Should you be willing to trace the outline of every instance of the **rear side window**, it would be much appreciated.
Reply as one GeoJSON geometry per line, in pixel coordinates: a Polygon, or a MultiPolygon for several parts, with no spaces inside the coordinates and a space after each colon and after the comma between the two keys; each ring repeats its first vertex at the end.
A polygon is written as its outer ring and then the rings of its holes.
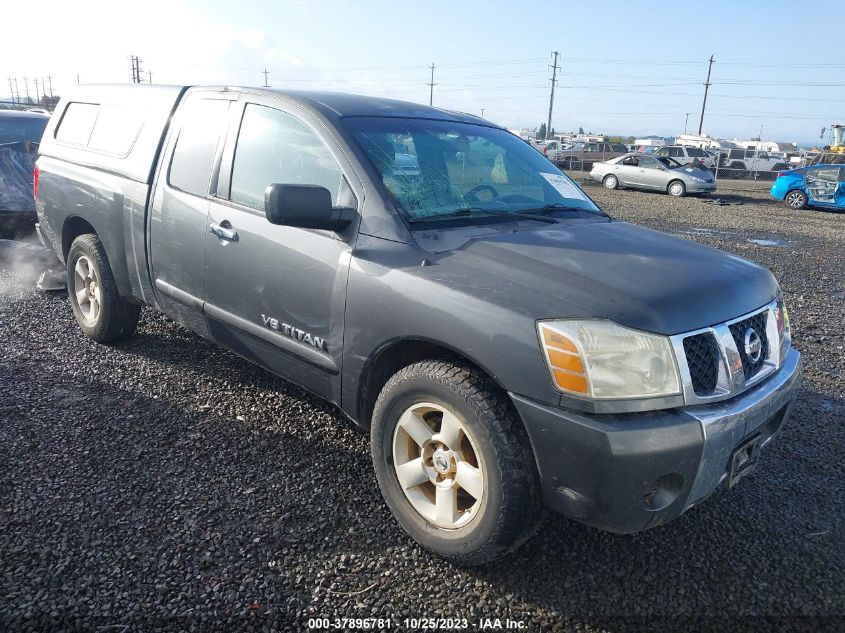
{"type": "Polygon", "coordinates": [[[264,210],[264,192],[267,186],[274,183],[318,185],[329,189],[333,201],[336,205],[341,183],[341,170],[326,146],[313,130],[294,116],[272,108],[249,103],[245,109],[236,147],[231,180],[231,200],[260,210],[264,210]]]}
{"type": "Polygon", "coordinates": [[[218,143],[226,124],[229,101],[217,99],[195,99],[184,104],[183,109],[184,122],[180,131],[169,168],[168,183],[172,187],[191,194],[204,197],[208,195],[211,175],[218,143]]]}
{"type": "Polygon", "coordinates": [[[835,167],[827,167],[825,168],[820,168],[816,169],[812,175],[816,178],[820,180],[831,182],[837,182],[839,174],[839,168],[835,167]]]}
{"type": "Polygon", "coordinates": [[[708,155],[702,150],[697,148],[696,148],[688,148],[687,150],[688,156],[693,157],[704,157],[708,155]]]}
{"type": "Polygon", "coordinates": [[[73,102],[68,105],[56,132],[55,136],[57,140],[72,144],[87,146],[101,107],[97,104],[73,102]]]}
{"type": "Polygon", "coordinates": [[[89,149],[122,157],[128,155],[136,140],[143,124],[143,115],[141,111],[134,108],[118,106],[102,105],[93,128],[88,145],[89,149]]]}
{"type": "Polygon", "coordinates": [[[71,102],[66,109],[55,135],[57,140],[65,143],[82,146],[95,151],[122,157],[128,155],[136,140],[143,124],[144,114],[137,108],[112,105],[71,102]]]}

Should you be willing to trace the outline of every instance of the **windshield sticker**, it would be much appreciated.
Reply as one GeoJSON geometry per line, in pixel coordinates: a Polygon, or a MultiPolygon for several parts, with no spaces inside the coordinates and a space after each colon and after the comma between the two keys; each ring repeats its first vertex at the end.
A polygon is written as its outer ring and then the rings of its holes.
{"type": "Polygon", "coordinates": [[[562,175],[540,172],[540,175],[554,187],[563,197],[573,199],[587,200],[586,195],[572,182],[562,175]]]}

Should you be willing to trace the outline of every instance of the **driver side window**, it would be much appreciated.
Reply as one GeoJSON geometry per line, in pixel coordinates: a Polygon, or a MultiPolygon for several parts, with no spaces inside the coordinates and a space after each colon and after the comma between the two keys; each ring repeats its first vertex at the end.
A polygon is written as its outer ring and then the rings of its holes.
{"type": "Polygon", "coordinates": [[[236,146],[232,172],[230,200],[260,210],[264,210],[264,192],[267,186],[273,183],[316,185],[324,187],[332,194],[333,204],[337,204],[341,181],[341,169],[324,143],[310,127],[292,115],[273,108],[255,104],[248,104],[244,112],[236,146]]]}

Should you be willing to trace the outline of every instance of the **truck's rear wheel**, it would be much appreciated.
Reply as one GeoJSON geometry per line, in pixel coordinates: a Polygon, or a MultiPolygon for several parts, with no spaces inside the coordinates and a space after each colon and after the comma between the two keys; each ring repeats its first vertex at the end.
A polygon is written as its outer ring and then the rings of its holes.
{"type": "Polygon", "coordinates": [[[510,553],[530,537],[541,515],[542,508],[538,478],[528,440],[505,394],[488,378],[476,369],[449,360],[428,360],[409,366],[392,377],[381,391],[374,409],[372,431],[372,451],[376,475],[385,500],[403,529],[424,547],[456,563],[470,565],[486,563],[510,553]]]}
{"type": "Polygon", "coordinates": [[[74,315],[82,331],[90,338],[99,342],[113,341],[131,336],[134,332],[140,316],[140,306],[126,301],[120,297],[101,241],[96,234],[85,234],[76,238],[71,245],[67,259],[67,286],[70,301],[74,315]]]}

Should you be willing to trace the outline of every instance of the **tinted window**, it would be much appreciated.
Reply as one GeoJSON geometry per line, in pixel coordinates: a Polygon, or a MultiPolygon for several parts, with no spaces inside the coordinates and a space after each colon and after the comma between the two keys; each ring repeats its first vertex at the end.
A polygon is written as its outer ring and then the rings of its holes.
{"type": "Polygon", "coordinates": [[[64,142],[86,146],[90,139],[100,109],[100,105],[74,102],[69,104],[65,111],[56,133],[56,139],[64,142]]]}
{"type": "Polygon", "coordinates": [[[220,135],[225,128],[229,100],[196,99],[186,103],[182,109],[184,123],[180,131],[169,169],[168,183],[173,187],[191,194],[202,196],[208,195],[209,183],[215,155],[220,135]]]}
{"type": "Polygon", "coordinates": [[[126,156],[134,144],[143,123],[143,113],[137,109],[128,107],[101,105],[88,144],[88,148],[119,156],[126,156]]]}
{"type": "Polygon", "coordinates": [[[274,183],[320,185],[331,191],[333,203],[336,204],[341,182],[341,170],[327,148],[314,131],[292,115],[264,106],[248,104],[245,110],[237,142],[232,175],[231,200],[262,210],[264,209],[264,192],[267,186],[274,183]]]}
{"type": "Polygon", "coordinates": [[[703,157],[707,156],[706,152],[700,149],[696,148],[688,148],[687,151],[688,156],[693,157],[703,157]]]}
{"type": "Polygon", "coordinates": [[[615,144],[610,147],[612,147],[612,151],[617,152],[625,152],[627,151],[627,147],[623,145],[615,144]]]}
{"type": "Polygon", "coordinates": [[[26,141],[39,142],[46,126],[48,118],[42,117],[4,116],[0,113],[0,144],[21,142],[26,141]]]}

